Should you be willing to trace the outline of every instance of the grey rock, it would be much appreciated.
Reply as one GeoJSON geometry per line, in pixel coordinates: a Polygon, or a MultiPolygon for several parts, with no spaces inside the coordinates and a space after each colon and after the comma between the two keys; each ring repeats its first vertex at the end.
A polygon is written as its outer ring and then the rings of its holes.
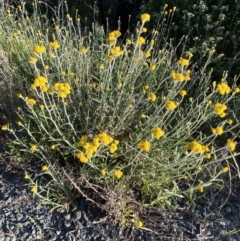
{"type": "Polygon", "coordinates": [[[75,211],[73,217],[75,221],[79,220],[81,217],[82,216],[82,212],[80,211],[75,211]]]}
{"type": "Polygon", "coordinates": [[[221,225],[222,226],[227,226],[232,222],[230,220],[226,219],[219,219],[215,221],[217,223],[221,225]]]}
{"type": "Polygon", "coordinates": [[[71,214],[64,214],[64,219],[68,221],[71,219],[71,214]]]}
{"type": "Polygon", "coordinates": [[[22,220],[24,216],[22,215],[24,214],[18,213],[16,215],[16,220],[18,221],[22,220]]]}

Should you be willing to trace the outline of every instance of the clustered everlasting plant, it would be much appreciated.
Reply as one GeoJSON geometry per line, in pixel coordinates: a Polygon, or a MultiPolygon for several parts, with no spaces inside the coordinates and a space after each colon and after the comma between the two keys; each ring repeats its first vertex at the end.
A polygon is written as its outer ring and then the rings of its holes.
{"type": "MultiPolygon", "coordinates": [[[[78,192],[89,200],[97,203],[103,208],[110,207],[116,218],[124,225],[133,220],[137,227],[142,227],[143,223],[139,219],[136,205],[148,207],[157,206],[174,209],[177,199],[182,198],[193,200],[197,193],[203,193],[205,188],[215,183],[221,183],[220,175],[229,170],[236,155],[235,131],[240,125],[231,104],[238,96],[240,91],[235,82],[229,85],[226,71],[219,83],[209,81],[212,73],[205,70],[214,58],[212,48],[205,54],[208,56],[199,76],[195,75],[191,65],[191,59],[194,54],[189,50],[183,53],[180,59],[176,58],[175,51],[161,31],[147,30],[146,25],[151,18],[150,14],[143,13],[134,33],[123,42],[118,38],[122,35],[118,29],[106,34],[96,23],[90,33],[83,30],[78,17],[75,24],[69,14],[62,21],[55,15],[54,26],[45,26],[44,20],[36,15],[25,17],[23,8],[8,7],[1,12],[1,18],[6,24],[1,26],[0,46],[3,52],[7,51],[10,58],[19,69],[13,68],[12,98],[18,98],[15,102],[16,117],[12,120],[6,119],[1,129],[9,134],[10,155],[13,159],[23,161],[37,161],[42,167],[41,173],[36,177],[26,172],[25,179],[29,180],[31,191],[44,202],[59,206],[63,197],[70,199],[78,192]],[[49,174],[51,180],[46,186],[42,185],[38,178],[49,174]],[[89,195],[90,188],[100,200],[89,195]],[[165,45],[158,44],[165,38],[165,45]],[[19,20],[14,20],[16,13],[19,20]]],[[[175,8],[170,12],[174,15],[175,8]]]]}

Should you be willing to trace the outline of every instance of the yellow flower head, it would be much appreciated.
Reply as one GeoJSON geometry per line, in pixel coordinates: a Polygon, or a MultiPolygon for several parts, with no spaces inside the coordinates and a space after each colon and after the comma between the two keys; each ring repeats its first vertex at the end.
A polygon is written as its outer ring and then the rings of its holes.
{"type": "Polygon", "coordinates": [[[203,146],[199,143],[195,141],[193,141],[187,144],[187,150],[190,150],[196,153],[202,153],[204,151],[203,146]]]}
{"type": "Polygon", "coordinates": [[[107,170],[103,169],[102,168],[101,173],[104,177],[106,175],[106,171],[107,170]]]}
{"type": "Polygon", "coordinates": [[[182,66],[188,66],[189,64],[189,59],[185,59],[181,57],[178,62],[179,65],[182,66]]]}
{"type": "Polygon", "coordinates": [[[229,94],[231,90],[231,89],[226,82],[225,82],[218,84],[216,89],[217,89],[218,92],[222,95],[229,94]]]}
{"type": "Polygon", "coordinates": [[[152,100],[150,101],[155,102],[157,98],[157,97],[154,93],[150,93],[148,99],[148,100],[152,100]]]}
{"type": "Polygon", "coordinates": [[[118,179],[120,179],[122,177],[123,173],[121,170],[115,170],[114,172],[114,176],[118,179]]]}
{"type": "Polygon", "coordinates": [[[182,96],[182,97],[186,95],[187,95],[187,91],[183,90],[179,91],[178,94],[182,96]]]}
{"type": "Polygon", "coordinates": [[[36,100],[35,100],[31,98],[29,99],[27,99],[27,103],[31,106],[35,105],[36,104],[36,100]]]}
{"type": "Polygon", "coordinates": [[[151,143],[147,141],[142,140],[142,141],[139,142],[137,146],[140,150],[141,149],[146,152],[149,152],[151,147],[151,143]]]}
{"type": "Polygon", "coordinates": [[[31,57],[30,55],[29,59],[29,63],[35,64],[37,62],[37,58],[31,57]]]}
{"type": "Polygon", "coordinates": [[[228,172],[229,168],[227,167],[223,167],[222,170],[223,173],[228,172]]]}
{"type": "Polygon", "coordinates": [[[78,160],[82,163],[87,163],[88,162],[88,158],[85,156],[83,152],[81,152],[76,155],[77,159],[80,159],[78,160]]]}
{"type": "Polygon", "coordinates": [[[227,110],[227,106],[225,104],[217,103],[214,105],[214,110],[216,114],[217,114],[221,117],[227,116],[226,115],[225,111],[227,110]]]}
{"type": "Polygon", "coordinates": [[[24,179],[30,179],[30,176],[26,173],[24,177],[24,179]]]}
{"type": "Polygon", "coordinates": [[[147,13],[145,13],[141,15],[141,19],[143,22],[150,21],[150,15],[147,13]]]}
{"type": "Polygon", "coordinates": [[[233,123],[233,120],[232,119],[228,119],[227,123],[230,125],[234,124],[233,123]]]}
{"type": "Polygon", "coordinates": [[[150,70],[154,71],[156,69],[156,65],[155,64],[150,66],[150,70]]]}
{"type": "Polygon", "coordinates": [[[48,166],[47,165],[43,165],[42,167],[42,171],[47,171],[48,170],[48,166]]]}
{"type": "Polygon", "coordinates": [[[140,220],[138,220],[136,224],[138,228],[141,228],[143,226],[143,222],[140,220]]]}
{"type": "Polygon", "coordinates": [[[111,48],[110,53],[111,51],[111,54],[115,56],[119,56],[123,55],[124,52],[121,50],[119,46],[114,46],[116,47],[111,48]]]}
{"type": "Polygon", "coordinates": [[[54,40],[56,41],[50,43],[50,48],[55,50],[59,48],[60,46],[58,42],[59,41],[54,40]]]}
{"type": "Polygon", "coordinates": [[[85,47],[81,47],[80,52],[84,54],[86,54],[87,53],[87,49],[85,47]]]}
{"type": "Polygon", "coordinates": [[[33,152],[37,149],[37,145],[31,145],[30,150],[32,152],[33,152]]]}
{"type": "Polygon", "coordinates": [[[232,151],[234,151],[236,147],[236,142],[235,142],[231,139],[227,139],[227,144],[228,148],[232,151]]]}
{"type": "Polygon", "coordinates": [[[41,54],[45,52],[46,50],[46,48],[45,47],[41,45],[36,45],[38,46],[35,46],[33,51],[35,52],[33,53],[40,54],[41,54]]]}
{"type": "Polygon", "coordinates": [[[152,134],[154,137],[154,138],[158,140],[159,139],[164,136],[165,133],[161,128],[157,127],[153,129],[152,134]]]}
{"type": "Polygon", "coordinates": [[[198,191],[201,193],[205,192],[204,191],[204,189],[201,185],[199,188],[198,186],[198,191]]]}
{"type": "Polygon", "coordinates": [[[137,45],[141,45],[145,43],[145,39],[143,37],[139,37],[137,41],[137,45]]]}
{"type": "Polygon", "coordinates": [[[8,125],[6,124],[7,125],[2,125],[1,130],[5,131],[8,130],[8,125]]]}
{"type": "Polygon", "coordinates": [[[215,127],[217,128],[212,128],[212,132],[217,135],[221,135],[225,132],[224,131],[222,127],[215,127]]]}
{"type": "Polygon", "coordinates": [[[31,192],[36,193],[37,191],[37,186],[32,186],[31,191],[31,192]]]}
{"type": "Polygon", "coordinates": [[[170,100],[166,102],[165,106],[168,110],[173,111],[177,106],[177,105],[174,101],[170,101],[170,100]]]}

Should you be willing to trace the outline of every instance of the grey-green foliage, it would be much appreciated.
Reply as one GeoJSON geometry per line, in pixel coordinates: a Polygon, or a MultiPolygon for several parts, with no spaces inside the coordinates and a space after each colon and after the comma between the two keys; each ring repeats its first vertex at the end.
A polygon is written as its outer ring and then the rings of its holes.
{"type": "MultiPolygon", "coordinates": [[[[168,4],[168,7],[164,10],[172,9],[175,5],[177,8],[171,21],[169,21],[169,38],[173,38],[173,43],[176,47],[183,35],[188,36],[184,46],[187,49],[192,48],[195,53],[195,59],[198,60],[198,64],[200,65],[201,61],[205,62],[205,59],[199,60],[200,55],[205,51],[213,47],[216,48],[216,53],[225,55],[210,66],[215,69],[213,75],[216,79],[220,78],[224,70],[229,70],[229,75],[233,77],[239,73],[239,64],[240,60],[239,56],[240,48],[239,40],[240,32],[240,2],[236,0],[232,1],[224,0],[211,0],[207,1],[199,0],[157,0],[159,1],[151,0],[142,0],[141,12],[149,12],[152,16],[151,23],[152,27],[156,26],[158,20],[164,8],[164,4],[168,4]]],[[[179,48],[179,53],[181,53],[183,49],[179,48]]]]}

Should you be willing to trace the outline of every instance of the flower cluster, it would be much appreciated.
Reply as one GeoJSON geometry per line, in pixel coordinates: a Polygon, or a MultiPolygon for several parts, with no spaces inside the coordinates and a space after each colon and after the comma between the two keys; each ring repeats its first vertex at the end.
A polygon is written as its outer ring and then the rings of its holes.
{"type": "Polygon", "coordinates": [[[151,147],[151,143],[149,141],[145,141],[143,140],[139,142],[137,146],[138,148],[146,152],[149,152],[151,147]]]}
{"type": "Polygon", "coordinates": [[[36,54],[43,54],[46,50],[45,46],[40,45],[36,45],[38,46],[35,46],[33,52],[36,54]]]}
{"type": "Polygon", "coordinates": [[[173,71],[171,73],[171,77],[173,80],[181,82],[186,81],[190,81],[191,79],[190,75],[191,71],[189,70],[188,69],[185,73],[185,74],[173,71]]]}
{"type": "Polygon", "coordinates": [[[226,116],[225,110],[226,111],[227,110],[227,106],[225,104],[217,103],[214,105],[214,110],[216,114],[217,114],[222,118],[226,116]]]}
{"type": "Polygon", "coordinates": [[[121,47],[117,46],[112,48],[111,49],[110,51],[113,56],[120,56],[124,54],[124,52],[119,48],[121,47]]]}
{"type": "Polygon", "coordinates": [[[62,98],[67,98],[67,97],[71,92],[71,85],[70,87],[69,83],[55,83],[54,86],[54,91],[57,92],[58,96],[62,98]]]}
{"type": "Polygon", "coordinates": [[[145,13],[141,15],[141,19],[143,22],[150,21],[150,15],[147,13],[145,13]]]}
{"type": "Polygon", "coordinates": [[[216,89],[217,89],[218,92],[222,95],[229,94],[231,90],[231,89],[226,82],[221,82],[223,83],[218,84],[216,89]]]}
{"type": "Polygon", "coordinates": [[[185,59],[181,57],[178,62],[179,65],[182,66],[188,66],[189,64],[189,59],[185,59]]]}
{"type": "Polygon", "coordinates": [[[194,141],[187,143],[187,147],[186,145],[187,150],[190,150],[198,154],[206,152],[209,152],[210,151],[208,146],[201,144],[200,143],[196,141],[194,141]]]}
{"type": "Polygon", "coordinates": [[[87,163],[88,161],[88,159],[92,158],[94,154],[98,151],[101,146],[107,147],[108,146],[109,148],[109,152],[112,154],[116,152],[118,148],[119,141],[117,140],[115,140],[109,135],[105,132],[101,132],[93,138],[91,142],[88,141],[88,137],[86,135],[82,136],[78,142],[76,144],[77,147],[82,147],[84,150],[84,154],[83,152],[79,152],[76,156],[82,163],[87,163]]]}
{"type": "Polygon", "coordinates": [[[164,136],[165,133],[161,128],[157,127],[153,129],[152,132],[153,137],[158,140],[159,139],[164,136]]]}
{"type": "Polygon", "coordinates": [[[173,111],[177,106],[177,105],[174,101],[168,100],[165,105],[165,106],[168,110],[173,111]]]}
{"type": "Polygon", "coordinates": [[[213,128],[211,129],[214,134],[218,135],[222,135],[224,132],[223,128],[221,127],[215,127],[217,128],[213,128]]]}
{"type": "Polygon", "coordinates": [[[34,81],[34,82],[31,86],[31,88],[36,89],[34,88],[40,87],[40,89],[42,92],[46,92],[48,88],[47,87],[47,79],[43,76],[37,76],[34,81]]]}
{"type": "Polygon", "coordinates": [[[119,30],[115,30],[115,31],[110,32],[107,39],[106,40],[107,42],[114,43],[116,42],[117,38],[121,36],[121,32],[119,30]]]}
{"type": "Polygon", "coordinates": [[[60,46],[58,42],[59,41],[54,40],[56,41],[51,42],[50,44],[50,48],[54,50],[58,49],[60,46]]]}

